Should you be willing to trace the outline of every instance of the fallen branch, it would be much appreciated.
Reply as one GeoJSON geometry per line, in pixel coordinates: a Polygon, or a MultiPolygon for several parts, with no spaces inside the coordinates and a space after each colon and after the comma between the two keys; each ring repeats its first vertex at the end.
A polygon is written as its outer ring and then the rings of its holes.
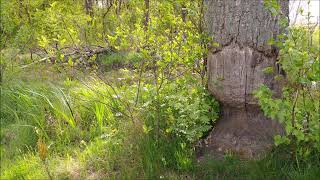
{"type": "Polygon", "coordinates": [[[37,61],[35,61],[31,63],[21,66],[21,70],[22,69],[26,68],[34,64],[40,63],[45,61],[49,59],[50,59],[50,57],[46,57],[44,58],[43,58],[37,61]]]}
{"type": "MultiPolygon", "coordinates": [[[[88,47],[85,47],[81,49],[70,47],[66,49],[65,48],[63,53],[62,51],[63,59],[65,61],[61,61],[63,62],[68,61],[70,58],[70,56],[72,60],[80,59],[85,60],[83,59],[88,59],[96,55],[103,53],[114,51],[112,48],[106,47],[100,47],[96,49],[92,49],[88,47]]],[[[47,61],[47,60],[51,60],[52,63],[55,63],[58,58],[57,56],[49,56],[25,65],[21,66],[21,69],[23,69],[35,64],[47,61]]],[[[58,54],[57,52],[56,54],[58,54]]],[[[60,55],[61,57],[61,54],[60,55]]]]}

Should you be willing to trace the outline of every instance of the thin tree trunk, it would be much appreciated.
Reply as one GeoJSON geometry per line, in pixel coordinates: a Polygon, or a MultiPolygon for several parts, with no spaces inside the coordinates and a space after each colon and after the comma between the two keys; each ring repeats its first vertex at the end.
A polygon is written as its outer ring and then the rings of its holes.
{"type": "Polygon", "coordinates": [[[146,32],[148,29],[149,22],[150,10],[150,4],[149,0],[144,0],[145,4],[145,13],[143,14],[145,14],[144,29],[146,32]]]}
{"type": "Polygon", "coordinates": [[[85,0],[85,6],[86,12],[89,16],[90,14],[90,17],[93,17],[94,16],[93,7],[93,0],[85,0]]]}
{"type": "Polygon", "coordinates": [[[22,18],[23,12],[22,13],[23,9],[23,0],[19,0],[19,17],[22,18]]]}
{"type": "Polygon", "coordinates": [[[118,5],[116,10],[116,14],[119,16],[120,16],[122,3],[122,0],[118,0],[117,2],[118,2],[117,6],[118,5]]]}

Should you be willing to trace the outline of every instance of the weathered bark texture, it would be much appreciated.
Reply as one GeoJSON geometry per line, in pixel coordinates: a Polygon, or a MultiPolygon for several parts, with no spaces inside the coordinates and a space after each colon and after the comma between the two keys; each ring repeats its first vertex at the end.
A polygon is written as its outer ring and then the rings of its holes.
{"type": "Polygon", "coordinates": [[[276,63],[278,52],[276,48],[267,43],[272,38],[276,38],[283,29],[280,28],[279,21],[280,17],[288,17],[289,0],[280,0],[282,14],[275,17],[265,9],[264,0],[207,0],[208,8],[206,14],[206,22],[209,33],[220,46],[211,48],[208,57],[208,87],[210,91],[222,104],[222,111],[220,119],[211,133],[206,140],[207,144],[207,149],[214,155],[218,156],[228,152],[233,152],[245,158],[258,157],[271,147],[273,143],[273,136],[278,133],[282,133],[282,128],[278,123],[265,117],[259,108],[258,102],[253,96],[252,92],[264,83],[274,91],[276,95],[280,95],[281,83],[275,80],[274,76],[280,73],[280,69],[276,63]],[[262,71],[268,67],[273,67],[275,73],[271,74],[267,74],[262,71]]]}
{"type": "Polygon", "coordinates": [[[93,12],[93,0],[85,0],[85,5],[86,13],[92,17],[93,17],[94,13],[93,12]]]}

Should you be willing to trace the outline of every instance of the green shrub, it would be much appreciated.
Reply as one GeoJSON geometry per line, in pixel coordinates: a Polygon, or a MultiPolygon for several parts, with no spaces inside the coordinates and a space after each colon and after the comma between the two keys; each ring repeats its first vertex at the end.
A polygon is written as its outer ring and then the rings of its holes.
{"type": "Polygon", "coordinates": [[[263,86],[256,92],[256,96],[259,100],[261,106],[265,114],[270,118],[278,120],[284,127],[286,131],[286,136],[276,136],[275,141],[276,145],[285,144],[290,144],[292,152],[297,162],[304,159],[309,156],[317,155],[320,151],[320,122],[320,91],[319,87],[320,77],[320,71],[319,52],[320,48],[319,43],[319,27],[313,34],[311,30],[303,27],[293,27],[283,43],[277,41],[277,45],[281,47],[279,64],[287,75],[285,85],[282,92],[282,97],[277,99],[273,97],[271,90],[267,87],[263,86]]]}
{"type": "Polygon", "coordinates": [[[199,80],[186,74],[186,78],[177,79],[176,81],[166,83],[161,91],[158,99],[150,97],[156,97],[155,88],[151,85],[145,85],[145,102],[142,106],[147,110],[142,112],[144,113],[146,122],[145,130],[148,131],[152,130],[154,132],[166,135],[177,137],[190,144],[198,140],[207,132],[211,129],[213,123],[218,117],[218,103],[209,94],[206,89],[203,88],[199,80]],[[156,132],[160,130],[162,132],[156,132]]]}

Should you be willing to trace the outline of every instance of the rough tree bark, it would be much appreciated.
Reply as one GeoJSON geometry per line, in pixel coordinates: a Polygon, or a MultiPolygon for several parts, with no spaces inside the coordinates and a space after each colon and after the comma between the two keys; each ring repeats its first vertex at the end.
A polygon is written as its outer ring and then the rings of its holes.
{"type": "Polygon", "coordinates": [[[145,15],[144,26],[144,30],[147,31],[148,29],[149,22],[150,10],[150,1],[148,0],[144,0],[145,6],[145,10],[144,17],[145,15]]]}
{"type": "Polygon", "coordinates": [[[86,13],[92,17],[94,16],[93,7],[93,0],[85,0],[85,5],[86,13]]]}
{"type": "Polygon", "coordinates": [[[274,46],[267,44],[271,38],[275,38],[284,30],[280,28],[279,21],[281,17],[288,18],[289,0],[280,0],[281,10],[281,14],[273,17],[269,11],[265,9],[264,0],[207,0],[208,8],[206,14],[206,22],[209,33],[213,36],[215,41],[219,43],[219,47],[214,47],[210,49],[208,57],[208,90],[221,102],[222,108],[221,117],[206,140],[206,149],[214,155],[218,157],[227,152],[235,153],[244,158],[258,157],[266,152],[273,145],[273,135],[283,133],[281,126],[276,122],[265,117],[259,108],[258,102],[253,96],[253,91],[263,84],[272,89],[276,95],[280,95],[281,83],[273,78],[275,75],[279,75],[281,70],[276,63],[278,51],[274,46]],[[268,67],[273,67],[275,73],[271,74],[267,74],[262,71],[268,67]]]}

